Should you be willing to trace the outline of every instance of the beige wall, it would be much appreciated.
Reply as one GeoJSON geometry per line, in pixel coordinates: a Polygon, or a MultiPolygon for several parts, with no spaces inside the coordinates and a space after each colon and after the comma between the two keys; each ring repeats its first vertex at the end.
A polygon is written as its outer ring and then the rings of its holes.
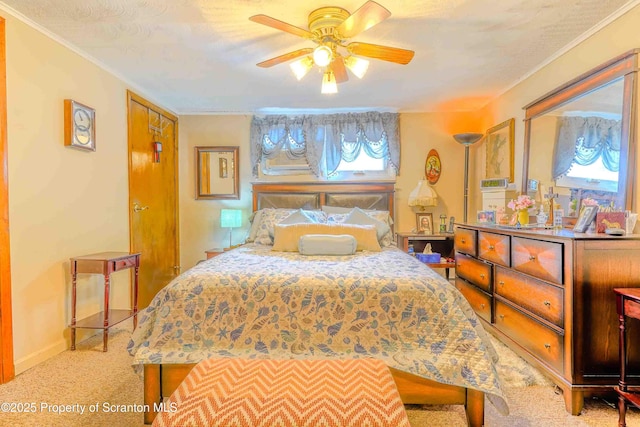
{"type": "MultiPolygon", "coordinates": [[[[553,89],[626,51],[636,48],[640,48],[640,33],[637,29],[640,25],[640,6],[637,6],[540,70],[488,104],[481,112],[485,129],[512,117],[515,117],[515,182],[520,190],[522,179],[522,161],[524,137],[524,106],[537,99],[553,89]]],[[[476,189],[478,180],[482,178],[478,172],[483,170],[484,156],[479,156],[476,160],[477,164],[476,173],[474,180],[476,189]]],[[[638,212],[640,208],[640,199],[637,194],[640,183],[640,174],[637,174],[636,192],[634,212],[638,212]]],[[[478,206],[480,198],[478,191],[474,195],[474,205],[478,206]]],[[[640,161],[636,160],[636,168],[640,161]]],[[[640,150],[636,150],[639,156],[640,150]]]]}
{"type": "Polygon", "coordinates": [[[179,142],[180,222],[181,262],[182,272],[191,267],[204,258],[206,249],[229,247],[229,229],[220,229],[220,208],[243,209],[243,228],[232,230],[232,244],[238,244],[244,241],[248,228],[248,218],[252,209],[251,183],[252,181],[249,156],[249,135],[251,115],[196,115],[196,116],[179,116],[179,142]],[[239,146],[240,200],[195,200],[196,185],[195,180],[196,173],[195,146],[239,146]]]}
{"type": "MultiPolygon", "coordinates": [[[[69,258],[102,251],[129,251],[128,209],[126,86],[112,75],[23,23],[0,11],[6,20],[8,108],[9,196],[14,354],[17,374],[69,347],[70,295],[69,258]],[[63,147],[63,102],[64,98],[71,98],[96,109],[96,152],[85,152],[63,147]]],[[[85,317],[101,309],[103,286],[101,276],[83,275],[78,281],[78,318],[85,317]]],[[[115,273],[113,279],[112,308],[127,307],[129,276],[125,273],[115,273]]],[[[87,337],[86,330],[77,337],[87,337]]]]}

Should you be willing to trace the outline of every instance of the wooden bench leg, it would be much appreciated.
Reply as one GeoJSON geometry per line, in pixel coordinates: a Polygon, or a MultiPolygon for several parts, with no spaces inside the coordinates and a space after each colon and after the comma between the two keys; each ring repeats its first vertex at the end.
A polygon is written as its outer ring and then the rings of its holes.
{"type": "Polygon", "coordinates": [[[157,410],[161,399],[161,388],[160,365],[156,364],[144,364],[144,403],[146,411],[144,413],[144,424],[152,424],[157,414],[157,410]]]}
{"type": "Polygon", "coordinates": [[[482,427],[484,424],[484,393],[480,391],[468,388],[466,391],[466,397],[465,410],[469,427],[482,427]]]}

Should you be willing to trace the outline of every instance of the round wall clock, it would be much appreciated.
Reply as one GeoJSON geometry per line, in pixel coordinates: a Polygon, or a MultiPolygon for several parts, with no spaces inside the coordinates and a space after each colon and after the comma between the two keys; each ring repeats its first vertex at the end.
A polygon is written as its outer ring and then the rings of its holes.
{"type": "Polygon", "coordinates": [[[95,138],[95,110],[87,106],[70,99],[65,99],[64,104],[64,136],[65,146],[92,151],[96,151],[95,138]]]}
{"type": "Polygon", "coordinates": [[[441,172],[441,163],[439,155],[435,149],[431,149],[428,154],[425,164],[425,176],[430,185],[436,184],[439,179],[441,172]]]}

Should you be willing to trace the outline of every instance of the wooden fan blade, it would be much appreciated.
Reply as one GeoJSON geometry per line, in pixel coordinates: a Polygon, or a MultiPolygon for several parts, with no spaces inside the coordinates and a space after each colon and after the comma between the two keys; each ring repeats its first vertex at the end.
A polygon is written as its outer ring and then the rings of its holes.
{"type": "Polygon", "coordinates": [[[265,68],[268,68],[281,63],[303,56],[307,55],[313,52],[313,48],[304,48],[278,56],[262,62],[258,63],[257,66],[265,68]]]}
{"type": "Polygon", "coordinates": [[[397,48],[366,43],[354,42],[347,45],[347,50],[353,55],[373,58],[406,65],[411,61],[415,53],[414,51],[397,48]]]}
{"type": "Polygon", "coordinates": [[[249,20],[261,24],[286,32],[290,33],[294,35],[309,39],[313,38],[313,34],[306,30],[292,25],[274,18],[262,14],[250,16],[249,20]]]}
{"type": "Polygon", "coordinates": [[[342,38],[350,38],[370,28],[388,18],[391,14],[391,12],[379,4],[374,1],[369,0],[352,14],[338,26],[336,30],[342,38]]]}
{"type": "Polygon", "coordinates": [[[335,59],[331,62],[330,67],[334,74],[337,83],[342,83],[348,81],[348,74],[345,66],[343,57],[341,55],[337,55],[335,59]]]}

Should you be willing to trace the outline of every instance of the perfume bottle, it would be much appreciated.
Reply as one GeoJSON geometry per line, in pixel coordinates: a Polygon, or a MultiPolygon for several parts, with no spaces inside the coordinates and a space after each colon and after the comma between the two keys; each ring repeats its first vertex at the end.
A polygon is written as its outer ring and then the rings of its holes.
{"type": "Polygon", "coordinates": [[[446,214],[442,214],[438,217],[440,218],[439,232],[442,233],[446,233],[446,218],[447,218],[446,214]]]}

